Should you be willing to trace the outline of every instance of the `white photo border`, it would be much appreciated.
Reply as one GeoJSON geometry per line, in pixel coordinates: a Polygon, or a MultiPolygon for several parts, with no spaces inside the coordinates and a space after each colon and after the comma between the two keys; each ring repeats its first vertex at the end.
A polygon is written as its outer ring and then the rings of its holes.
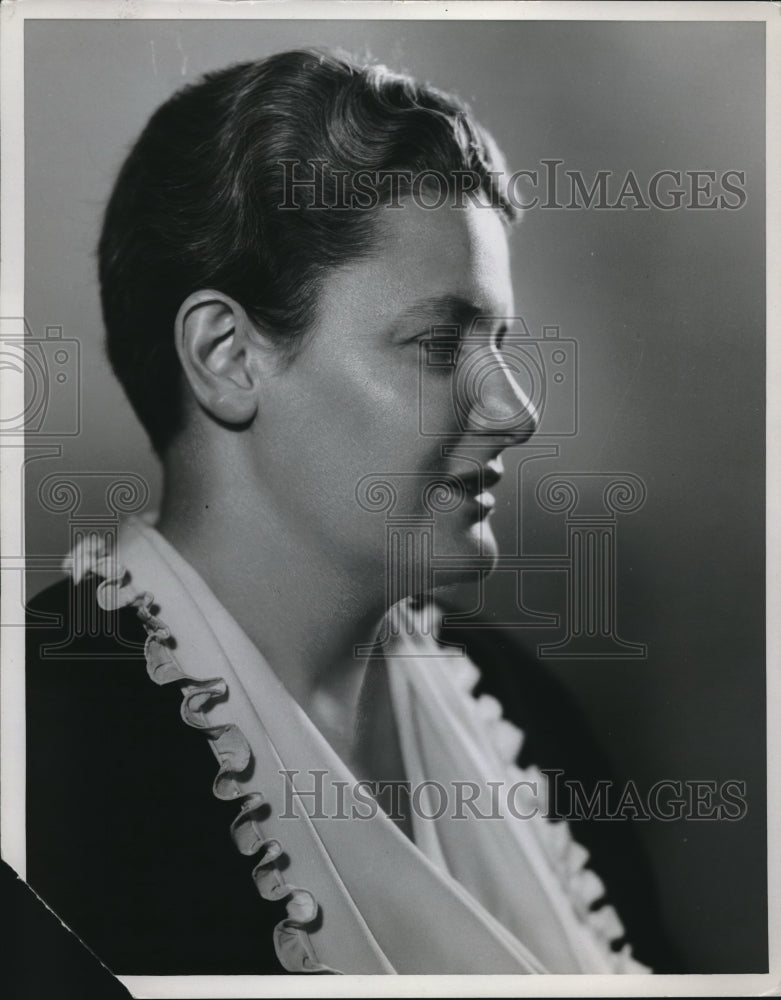
{"type": "MultiPolygon", "coordinates": [[[[135,997],[378,996],[700,996],[781,995],[781,729],[776,718],[781,699],[781,532],[778,527],[781,492],[781,284],[781,143],[772,119],[781,106],[781,9],[775,3],[551,2],[531,3],[422,0],[355,2],[341,0],[266,2],[239,0],[12,0],[1,7],[0,114],[2,125],[0,268],[0,308],[3,316],[24,316],[24,29],[26,20],[202,19],[403,20],[468,20],[752,21],[766,23],[767,212],[767,421],[766,425],[767,691],[769,973],[749,975],[565,976],[337,976],[119,976],[120,980],[135,997]]],[[[24,878],[25,870],[25,710],[23,629],[0,629],[0,791],[2,807],[2,858],[24,878]]],[[[2,552],[24,552],[22,467],[25,447],[2,444],[0,458],[2,552]]],[[[0,418],[23,411],[24,381],[20,373],[0,369],[0,418]]],[[[24,574],[2,567],[1,615],[24,604],[24,574]]]]}

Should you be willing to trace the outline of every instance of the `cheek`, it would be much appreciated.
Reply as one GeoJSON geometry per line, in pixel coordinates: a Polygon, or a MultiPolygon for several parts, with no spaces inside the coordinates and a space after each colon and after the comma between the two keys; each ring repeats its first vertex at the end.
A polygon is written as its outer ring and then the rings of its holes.
{"type": "Polygon", "coordinates": [[[420,380],[416,353],[397,349],[383,352],[341,354],[336,365],[335,355],[324,351],[304,365],[289,370],[276,386],[274,427],[266,438],[289,517],[299,524],[315,525],[341,547],[379,556],[385,543],[385,523],[399,515],[426,516],[423,494],[433,475],[446,469],[447,460],[442,456],[442,438],[430,432],[432,426],[440,427],[452,411],[450,377],[426,372],[420,380]],[[357,497],[370,483],[387,482],[394,501],[391,509],[368,509],[357,497]]]}
{"type": "Polygon", "coordinates": [[[320,370],[316,378],[311,381],[306,403],[309,431],[314,431],[326,451],[342,450],[345,465],[352,465],[360,475],[376,471],[417,471],[431,465],[431,457],[440,455],[441,443],[436,438],[436,429],[445,425],[452,414],[451,385],[447,377],[426,375],[420,376],[415,352],[396,349],[385,354],[369,358],[353,355],[337,368],[327,371],[320,370]]]}

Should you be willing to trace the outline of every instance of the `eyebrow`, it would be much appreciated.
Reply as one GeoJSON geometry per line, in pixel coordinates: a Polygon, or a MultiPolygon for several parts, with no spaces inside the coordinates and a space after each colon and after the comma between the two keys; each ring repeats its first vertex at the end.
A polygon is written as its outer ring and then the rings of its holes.
{"type": "Polygon", "coordinates": [[[445,320],[460,323],[467,322],[484,313],[483,309],[476,303],[457,295],[444,295],[421,299],[414,303],[397,318],[402,321],[409,318],[433,322],[445,320]]]}

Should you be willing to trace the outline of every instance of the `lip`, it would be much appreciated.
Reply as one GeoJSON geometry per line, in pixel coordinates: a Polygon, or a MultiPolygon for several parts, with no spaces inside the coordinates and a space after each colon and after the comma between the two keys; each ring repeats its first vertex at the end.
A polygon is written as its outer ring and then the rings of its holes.
{"type": "Polygon", "coordinates": [[[499,482],[504,470],[499,456],[488,462],[477,471],[471,469],[467,472],[457,472],[453,473],[463,484],[470,498],[480,500],[484,497],[488,498],[489,503],[483,504],[493,506],[494,498],[488,491],[499,482]]]}
{"type": "Polygon", "coordinates": [[[488,511],[490,511],[494,509],[496,501],[494,496],[490,493],[484,490],[484,491],[476,495],[473,499],[475,503],[476,503],[488,511]]]}

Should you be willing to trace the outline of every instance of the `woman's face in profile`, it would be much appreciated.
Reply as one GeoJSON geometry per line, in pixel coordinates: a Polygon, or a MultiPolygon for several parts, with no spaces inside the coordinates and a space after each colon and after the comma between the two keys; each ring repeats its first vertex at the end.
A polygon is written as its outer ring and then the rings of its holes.
{"type": "MultiPolygon", "coordinates": [[[[435,585],[465,576],[459,557],[496,556],[496,545],[489,519],[493,499],[487,491],[501,472],[500,453],[505,446],[525,440],[535,427],[528,402],[503,363],[499,348],[503,319],[514,312],[505,226],[494,210],[473,206],[426,211],[408,199],[401,208],[381,210],[379,250],[330,274],[324,281],[316,321],[295,361],[267,383],[262,417],[253,428],[263,488],[272,490],[283,531],[350,567],[382,573],[386,558],[386,523],[402,520],[413,529],[433,526],[434,556],[453,558],[451,571],[436,578],[435,585]],[[454,495],[446,510],[432,510],[447,492],[434,489],[442,480],[454,495]],[[483,317],[475,331],[474,317],[483,317]]],[[[396,556],[408,564],[417,558],[413,548],[396,556]]]]}

